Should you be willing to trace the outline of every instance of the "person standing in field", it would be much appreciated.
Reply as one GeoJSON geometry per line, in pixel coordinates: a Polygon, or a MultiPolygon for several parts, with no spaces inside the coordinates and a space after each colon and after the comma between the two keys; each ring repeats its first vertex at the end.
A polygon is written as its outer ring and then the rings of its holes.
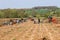
{"type": "Polygon", "coordinates": [[[34,17],[32,20],[34,23],[35,25],[36,23],[36,19],[34,17]]]}
{"type": "Polygon", "coordinates": [[[18,19],[16,19],[16,23],[20,23],[20,20],[18,19]]]}
{"type": "Polygon", "coordinates": [[[52,21],[52,16],[48,16],[48,22],[51,23],[52,21]]]}
{"type": "Polygon", "coordinates": [[[8,24],[13,25],[13,21],[14,20],[10,19],[10,23],[8,24]]]}
{"type": "Polygon", "coordinates": [[[25,22],[23,20],[25,19],[21,18],[21,23],[25,22]]]}
{"type": "Polygon", "coordinates": [[[34,18],[34,24],[36,24],[36,20],[34,18]]]}
{"type": "Polygon", "coordinates": [[[40,23],[40,19],[38,17],[38,25],[40,23]]]}

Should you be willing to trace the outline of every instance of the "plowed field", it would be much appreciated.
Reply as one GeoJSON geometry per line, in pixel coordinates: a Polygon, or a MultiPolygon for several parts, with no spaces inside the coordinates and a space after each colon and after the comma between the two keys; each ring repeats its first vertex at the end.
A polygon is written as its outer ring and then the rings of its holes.
{"type": "Polygon", "coordinates": [[[46,23],[34,24],[33,22],[29,21],[28,22],[20,23],[21,24],[8,25],[0,27],[0,40],[44,40],[41,38],[45,38],[44,37],[48,40],[60,40],[60,28],[59,24],[56,24],[46,23]]]}

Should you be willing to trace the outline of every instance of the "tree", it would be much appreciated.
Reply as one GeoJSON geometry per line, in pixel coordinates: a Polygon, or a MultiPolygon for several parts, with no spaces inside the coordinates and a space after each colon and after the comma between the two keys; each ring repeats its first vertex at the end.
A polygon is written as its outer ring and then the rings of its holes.
{"type": "Polygon", "coordinates": [[[0,18],[4,18],[5,16],[4,17],[4,12],[0,11],[0,18]]]}

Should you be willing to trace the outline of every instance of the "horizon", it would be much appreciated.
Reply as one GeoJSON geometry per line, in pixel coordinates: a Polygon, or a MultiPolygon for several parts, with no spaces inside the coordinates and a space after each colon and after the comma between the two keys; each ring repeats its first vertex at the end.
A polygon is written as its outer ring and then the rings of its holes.
{"type": "MultiPolygon", "coordinates": [[[[50,6],[34,6],[34,7],[28,8],[1,8],[4,9],[31,9],[35,7],[49,7],[50,6]]],[[[60,7],[56,6],[54,7],[60,8],[60,7]]],[[[51,7],[53,7],[52,5],[51,7]]]]}
{"type": "Polygon", "coordinates": [[[57,0],[48,0],[50,1],[46,0],[24,0],[26,1],[22,0],[0,0],[0,9],[5,9],[9,8],[14,9],[15,8],[16,9],[29,8],[35,7],[38,6],[56,6],[60,8],[60,1],[59,0],[55,1],[57,0]]]}

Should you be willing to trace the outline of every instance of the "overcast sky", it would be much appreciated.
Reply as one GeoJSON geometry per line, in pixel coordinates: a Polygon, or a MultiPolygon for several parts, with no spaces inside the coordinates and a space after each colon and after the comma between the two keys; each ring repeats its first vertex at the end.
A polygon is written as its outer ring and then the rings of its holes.
{"type": "Polygon", "coordinates": [[[36,6],[56,6],[60,7],[60,0],[0,0],[0,9],[4,8],[2,9],[7,8],[30,8],[36,6]]]}

